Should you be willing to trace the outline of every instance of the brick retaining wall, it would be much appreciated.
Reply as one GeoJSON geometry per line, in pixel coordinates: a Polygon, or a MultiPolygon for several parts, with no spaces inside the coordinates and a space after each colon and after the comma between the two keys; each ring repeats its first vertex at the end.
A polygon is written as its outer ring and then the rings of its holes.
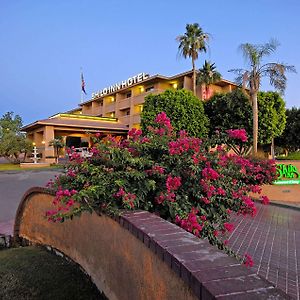
{"type": "Polygon", "coordinates": [[[85,213],[81,217],[58,224],[49,223],[43,216],[45,211],[50,208],[54,196],[43,188],[32,188],[24,196],[17,213],[14,231],[15,241],[20,243],[24,239],[33,243],[48,245],[61,251],[83,267],[98,287],[110,300],[119,299],[181,299],[288,299],[287,295],[275,288],[271,283],[257,275],[253,270],[240,265],[234,258],[228,256],[223,252],[210,245],[206,240],[201,240],[175,225],[153,214],[144,211],[128,212],[114,220],[108,217],[85,213]]]}

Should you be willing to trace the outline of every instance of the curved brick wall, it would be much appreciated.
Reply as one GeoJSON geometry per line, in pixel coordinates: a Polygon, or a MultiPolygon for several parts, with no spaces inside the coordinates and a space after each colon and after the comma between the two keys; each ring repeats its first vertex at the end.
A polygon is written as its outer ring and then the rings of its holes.
{"type": "Polygon", "coordinates": [[[24,239],[32,243],[48,245],[61,251],[83,267],[98,287],[111,300],[118,299],[122,300],[157,299],[246,299],[285,299],[286,295],[272,286],[269,282],[256,275],[251,270],[239,265],[236,260],[224,254],[204,241],[197,238],[178,227],[150,213],[141,211],[126,213],[114,220],[108,217],[94,214],[84,214],[79,218],[63,223],[49,223],[43,216],[46,210],[50,209],[53,195],[42,188],[31,188],[24,196],[21,202],[16,216],[14,232],[15,242],[20,242],[24,239]]]}

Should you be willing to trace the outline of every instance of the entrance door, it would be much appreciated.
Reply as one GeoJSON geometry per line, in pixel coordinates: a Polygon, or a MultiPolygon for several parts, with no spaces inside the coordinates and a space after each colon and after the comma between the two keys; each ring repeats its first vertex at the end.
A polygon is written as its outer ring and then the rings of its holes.
{"type": "Polygon", "coordinates": [[[71,148],[71,147],[78,148],[81,146],[81,137],[67,136],[66,139],[66,147],[71,148]]]}

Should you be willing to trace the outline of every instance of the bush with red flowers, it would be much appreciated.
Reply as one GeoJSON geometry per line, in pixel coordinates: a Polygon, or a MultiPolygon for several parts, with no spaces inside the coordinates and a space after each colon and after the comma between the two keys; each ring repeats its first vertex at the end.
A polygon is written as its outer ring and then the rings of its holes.
{"type": "MultiPolygon", "coordinates": [[[[199,237],[208,239],[210,243],[216,245],[221,249],[227,249],[223,242],[225,234],[234,230],[234,226],[230,222],[230,215],[234,213],[245,215],[255,215],[256,211],[255,204],[249,196],[249,192],[261,193],[261,185],[270,183],[275,179],[276,170],[274,162],[270,161],[255,160],[235,155],[229,154],[222,145],[211,151],[210,141],[188,136],[186,132],[182,131],[178,133],[173,132],[170,121],[165,113],[160,113],[156,118],[156,126],[149,128],[149,133],[145,137],[141,130],[132,129],[125,140],[109,137],[100,141],[98,136],[94,139],[99,141],[92,150],[93,156],[83,160],[77,153],[70,154],[70,162],[65,174],[60,176],[50,184],[52,189],[56,189],[56,196],[53,203],[54,208],[45,214],[50,221],[63,221],[86,211],[110,215],[119,214],[122,209],[140,209],[153,212],[168,220],[177,224],[188,231],[199,237]]],[[[228,138],[246,140],[246,133],[241,130],[227,132],[228,138]]],[[[266,197],[262,197],[262,202],[267,203],[266,197]]]]}

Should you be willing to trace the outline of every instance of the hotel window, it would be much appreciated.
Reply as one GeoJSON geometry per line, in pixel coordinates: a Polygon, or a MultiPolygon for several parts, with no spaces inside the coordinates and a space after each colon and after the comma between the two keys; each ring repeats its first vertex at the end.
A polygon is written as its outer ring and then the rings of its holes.
{"type": "Polygon", "coordinates": [[[126,93],[126,98],[130,98],[132,96],[132,92],[130,91],[126,93]]]}
{"type": "Polygon", "coordinates": [[[129,109],[125,111],[125,115],[130,115],[130,109],[129,109]]]}
{"type": "Polygon", "coordinates": [[[150,87],[146,87],[145,91],[148,92],[154,91],[154,86],[148,86],[150,87]]]}

